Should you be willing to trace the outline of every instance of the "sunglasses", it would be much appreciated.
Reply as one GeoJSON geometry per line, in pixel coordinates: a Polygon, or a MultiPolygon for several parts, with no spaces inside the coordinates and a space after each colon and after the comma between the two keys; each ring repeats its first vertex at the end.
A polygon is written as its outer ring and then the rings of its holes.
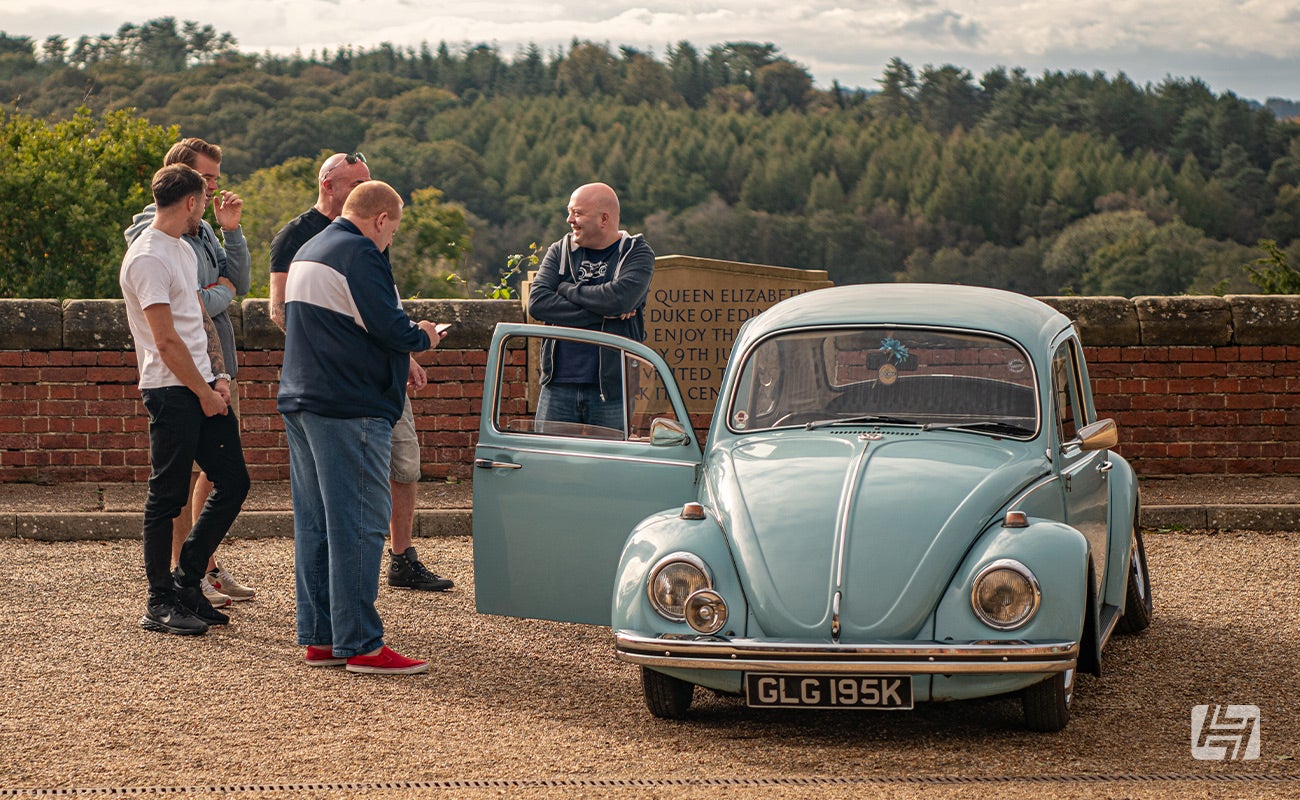
{"type": "Polygon", "coordinates": [[[365,156],[360,152],[345,154],[344,162],[340,162],[331,167],[321,176],[320,180],[324,180],[328,175],[345,163],[349,165],[353,165],[359,162],[363,164],[367,163],[365,156]]]}

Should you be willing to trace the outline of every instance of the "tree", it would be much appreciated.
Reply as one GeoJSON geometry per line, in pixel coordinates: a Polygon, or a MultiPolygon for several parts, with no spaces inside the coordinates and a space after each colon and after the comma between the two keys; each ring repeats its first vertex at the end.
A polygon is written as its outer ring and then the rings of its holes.
{"type": "Polygon", "coordinates": [[[241,226],[248,244],[253,271],[253,285],[249,292],[250,296],[267,296],[267,272],[261,268],[269,263],[271,242],[275,234],[286,223],[309,208],[317,199],[317,176],[319,164],[333,152],[326,150],[315,156],[303,156],[291,158],[275,166],[256,171],[245,180],[231,183],[226,187],[238,194],[244,202],[241,226]]]}
{"type": "Polygon", "coordinates": [[[20,114],[0,110],[0,190],[0,284],[0,297],[102,298],[119,297],[118,272],[126,244],[122,232],[134,214],[150,201],[149,182],[178,133],[177,129],[154,126],[125,112],[112,112],[96,118],[84,107],[71,120],[52,124],[20,114]]]}
{"type": "Polygon", "coordinates": [[[621,85],[620,67],[617,61],[605,47],[589,43],[576,43],[562,63],[557,73],[556,88],[563,95],[576,95],[584,98],[599,94],[614,94],[621,85]]]}
{"type": "Polygon", "coordinates": [[[787,60],[781,59],[759,68],[755,74],[755,94],[761,113],[768,114],[789,110],[802,111],[807,104],[808,97],[812,91],[812,80],[807,71],[787,60]]]}
{"type": "Polygon", "coordinates": [[[437,297],[460,297],[459,287],[447,280],[470,251],[470,231],[464,211],[459,206],[441,203],[442,193],[436,188],[423,188],[413,192],[410,203],[403,208],[400,232],[394,240],[390,253],[395,278],[402,296],[437,297]]]}
{"type": "Polygon", "coordinates": [[[872,99],[872,105],[880,110],[882,115],[888,117],[901,117],[912,119],[917,115],[916,101],[917,85],[916,76],[912,67],[898,57],[894,57],[889,62],[882,76],[878,81],[881,87],[880,93],[872,99]]]}
{"type": "Polygon", "coordinates": [[[921,120],[930,130],[946,134],[959,127],[969,130],[975,126],[982,112],[982,99],[979,89],[973,85],[971,73],[951,65],[945,65],[939,68],[927,66],[922,70],[919,89],[916,93],[916,106],[919,110],[921,120]]]}
{"type": "Polygon", "coordinates": [[[1300,272],[1290,266],[1287,254],[1280,249],[1273,240],[1260,240],[1259,247],[1265,252],[1264,256],[1256,259],[1243,267],[1249,274],[1251,282],[1265,294],[1300,294],[1300,272]]]}
{"type": "Polygon", "coordinates": [[[710,87],[705,79],[703,67],[697,51],[688,41],[683,40],[667,52],[669,70],[673,88],[691,108],[699,108],[703,106],[707,97],[710,87]]]}

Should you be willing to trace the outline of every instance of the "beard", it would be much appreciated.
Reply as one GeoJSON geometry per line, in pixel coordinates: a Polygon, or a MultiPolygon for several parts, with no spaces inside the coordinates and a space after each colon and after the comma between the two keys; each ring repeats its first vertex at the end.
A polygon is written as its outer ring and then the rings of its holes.
{"type": "Polygon", "coordinates": [[[185,236],[196,236],[199,234],[200,226],[200,219],[196,218],[192,218],[188,220],[185,236]]]}

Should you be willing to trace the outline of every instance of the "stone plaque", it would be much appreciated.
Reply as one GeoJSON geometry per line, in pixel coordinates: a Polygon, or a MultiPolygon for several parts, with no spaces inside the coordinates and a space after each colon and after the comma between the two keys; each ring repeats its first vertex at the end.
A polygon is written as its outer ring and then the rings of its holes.
{"type": "Polygon", "coordinates": [[[788,297],[831,286],[825,270],[806,270],[675,255],[656,258],[656,268],[645,310],[647,337],[645,343],[660,353],[671,368],[690,413],[712,412],[734,339],[742,323],[788,297]]]}

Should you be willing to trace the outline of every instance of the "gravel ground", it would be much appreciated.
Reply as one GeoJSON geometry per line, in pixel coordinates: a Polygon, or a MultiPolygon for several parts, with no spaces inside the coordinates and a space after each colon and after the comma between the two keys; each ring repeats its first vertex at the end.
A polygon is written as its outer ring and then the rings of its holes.
{"type": "Polygon", "coordinates": [[[1024,732],[1017,699],[923,705],[911,713],[757,712],[732,699],[697,693],[694,718],[679,724],[656,720],[643,707],[636,668],[613,660],[608,629],[483,616],[474,613],[471,544],[466,537],[417,542],[458,585],[450,594],[424,594],[381,588],[380,605],[390,645],[434,663],[427,676],[380,677],[304,667],[294,639],[292,543],[286,539],[229,541],[224,557],[238,577],[260,589],[258,600],[235,607],[232,624],[198,638],[164,636],[139,629],[145,586],[137,541],[43,543],[0,539],[0,631],[4,703],[0,710],[0,796],[40,796],[100,788],[96,796],[185,793],[208,797],[267,798],[707,797],[1208,798],[1300,796],[1299,614],[1300,533],[1147,533],[1156,602],[1154,625],[1142,635],[1112,639],[1102,678],[1080,676],[1072,724],[1057,735],[1024,732]],[[1190,713],[1195,704],[1255,703],[1262,711],[1262,756],[1256,761],[1199,762],[1190,756],[1190,713]]]}

